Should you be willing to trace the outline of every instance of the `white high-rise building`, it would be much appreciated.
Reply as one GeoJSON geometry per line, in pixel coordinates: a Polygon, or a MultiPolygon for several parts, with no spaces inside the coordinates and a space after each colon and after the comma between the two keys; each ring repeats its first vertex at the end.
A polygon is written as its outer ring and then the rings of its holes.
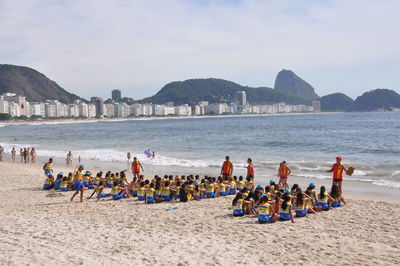
{"type": "Polygon", "coordinates": [[[8,101],[2,100],[0,100],[0,113],[7,113],[8,115],[9,111],[9,105],[8,101]]]}

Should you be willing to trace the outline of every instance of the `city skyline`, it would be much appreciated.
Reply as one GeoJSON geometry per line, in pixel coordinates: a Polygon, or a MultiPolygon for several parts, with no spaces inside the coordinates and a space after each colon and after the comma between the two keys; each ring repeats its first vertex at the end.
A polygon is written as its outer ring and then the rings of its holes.
{"type": "Polygon", "coordinates": [[[335,92],[342,92],[354,98],[367,91],[378,88],[387,88],[400,92],[398,76],[400,53],[397,48],[400,43],[400,37],[396,34],[400,21],[396,11],[400,9],[400,3],[393,1],[326,1],[322,2],[264,1],[249,0],[245,1],[139,1],[131,2],[87,1],[71,2],[39,0],[24,2],[4,0],[0,5],[0,15],[2,19],[0,62],[31,67],[44,73],[65,89],[88,99],[93,95],[108,98],[110,87],[123,90],[125,96],[139,99],[153,95],[169,82],[197,78],[220,78],[233,81],[244,86],[264,86],[273,87],[275,76],[282,69],[291,69],[314,87],[320,96],[335,92]]]}

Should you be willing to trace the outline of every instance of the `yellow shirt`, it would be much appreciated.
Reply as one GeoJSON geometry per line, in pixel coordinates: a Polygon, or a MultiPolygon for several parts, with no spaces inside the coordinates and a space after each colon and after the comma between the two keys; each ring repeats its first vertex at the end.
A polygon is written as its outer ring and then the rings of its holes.
{"type": "Polygon", "coordinates": [[[259,215],[269,215],[270,213],[270,204],[266,203],[264,203],[260,205],[259,204],[258,209],[259,215]]]}
{"type": "Polygon", "coordinates": [[[153,188],[149,188],[147,189],[146,190],[146,197],[153,197],[154,199],[155,189],[153,188]]]}

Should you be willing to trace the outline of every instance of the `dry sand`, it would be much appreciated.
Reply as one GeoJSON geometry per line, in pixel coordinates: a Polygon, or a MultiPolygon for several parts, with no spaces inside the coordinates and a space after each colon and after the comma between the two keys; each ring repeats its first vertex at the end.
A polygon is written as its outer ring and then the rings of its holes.
{"type": "Polygon", "coordinates": [[[54,264],[69,265],[74,264],[97,265],[135,264],[212,265],[244,264],[257,265],[400,265],[400,230],[399,226],[400,210],[398,203],[360,200],[349,200],[349,204],[345,207],[295,220],[295,224],[288,222],[278,222],[274,224],[258,224],[255,217],[234,218],[229,208],[232,197],[204,200],[185,203],[165,203],[149,205],[143,204],[132,198],[115,201],[107,199],[68,203],[72,192],[64,192],[44,191],[40,189],[44,180],[40,165],[25,165],[17,163],[1,162],[0,167],[0,264],[8,265],[39,264],[45,265],[54,264]],[[171,212],[166,209],[174,208],[171,212]]]}

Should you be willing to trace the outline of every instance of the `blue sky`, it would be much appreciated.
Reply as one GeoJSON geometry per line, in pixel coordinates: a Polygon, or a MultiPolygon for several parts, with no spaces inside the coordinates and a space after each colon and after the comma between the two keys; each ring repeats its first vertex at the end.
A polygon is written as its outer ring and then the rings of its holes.
{"type": "Polygon", "coordinates": [[[43,0],[17,1],[13,0],[0,0],[0,62],[32,67],[42,72],[66,89],[86,98],[93,96],[110,97],[110,91],[115,88],[122,89],[123,95],[137,99],[152,95],[168,82],[193,78],[206,78],[211,77],[227,79],[248,86],[273,86],[276,75],[283,68],[291,70],[310,83],[320,96],[335,92],[343,92],[354,98],[366,91],[377,88],[389,88],[400,92],[400,16],[400,1],[390,0],[303,1],[295,0],[268,1],[256,0],[215,1],[207,0],[142,0],[133,1],[77,0],[63,1],[43,0]]]}

